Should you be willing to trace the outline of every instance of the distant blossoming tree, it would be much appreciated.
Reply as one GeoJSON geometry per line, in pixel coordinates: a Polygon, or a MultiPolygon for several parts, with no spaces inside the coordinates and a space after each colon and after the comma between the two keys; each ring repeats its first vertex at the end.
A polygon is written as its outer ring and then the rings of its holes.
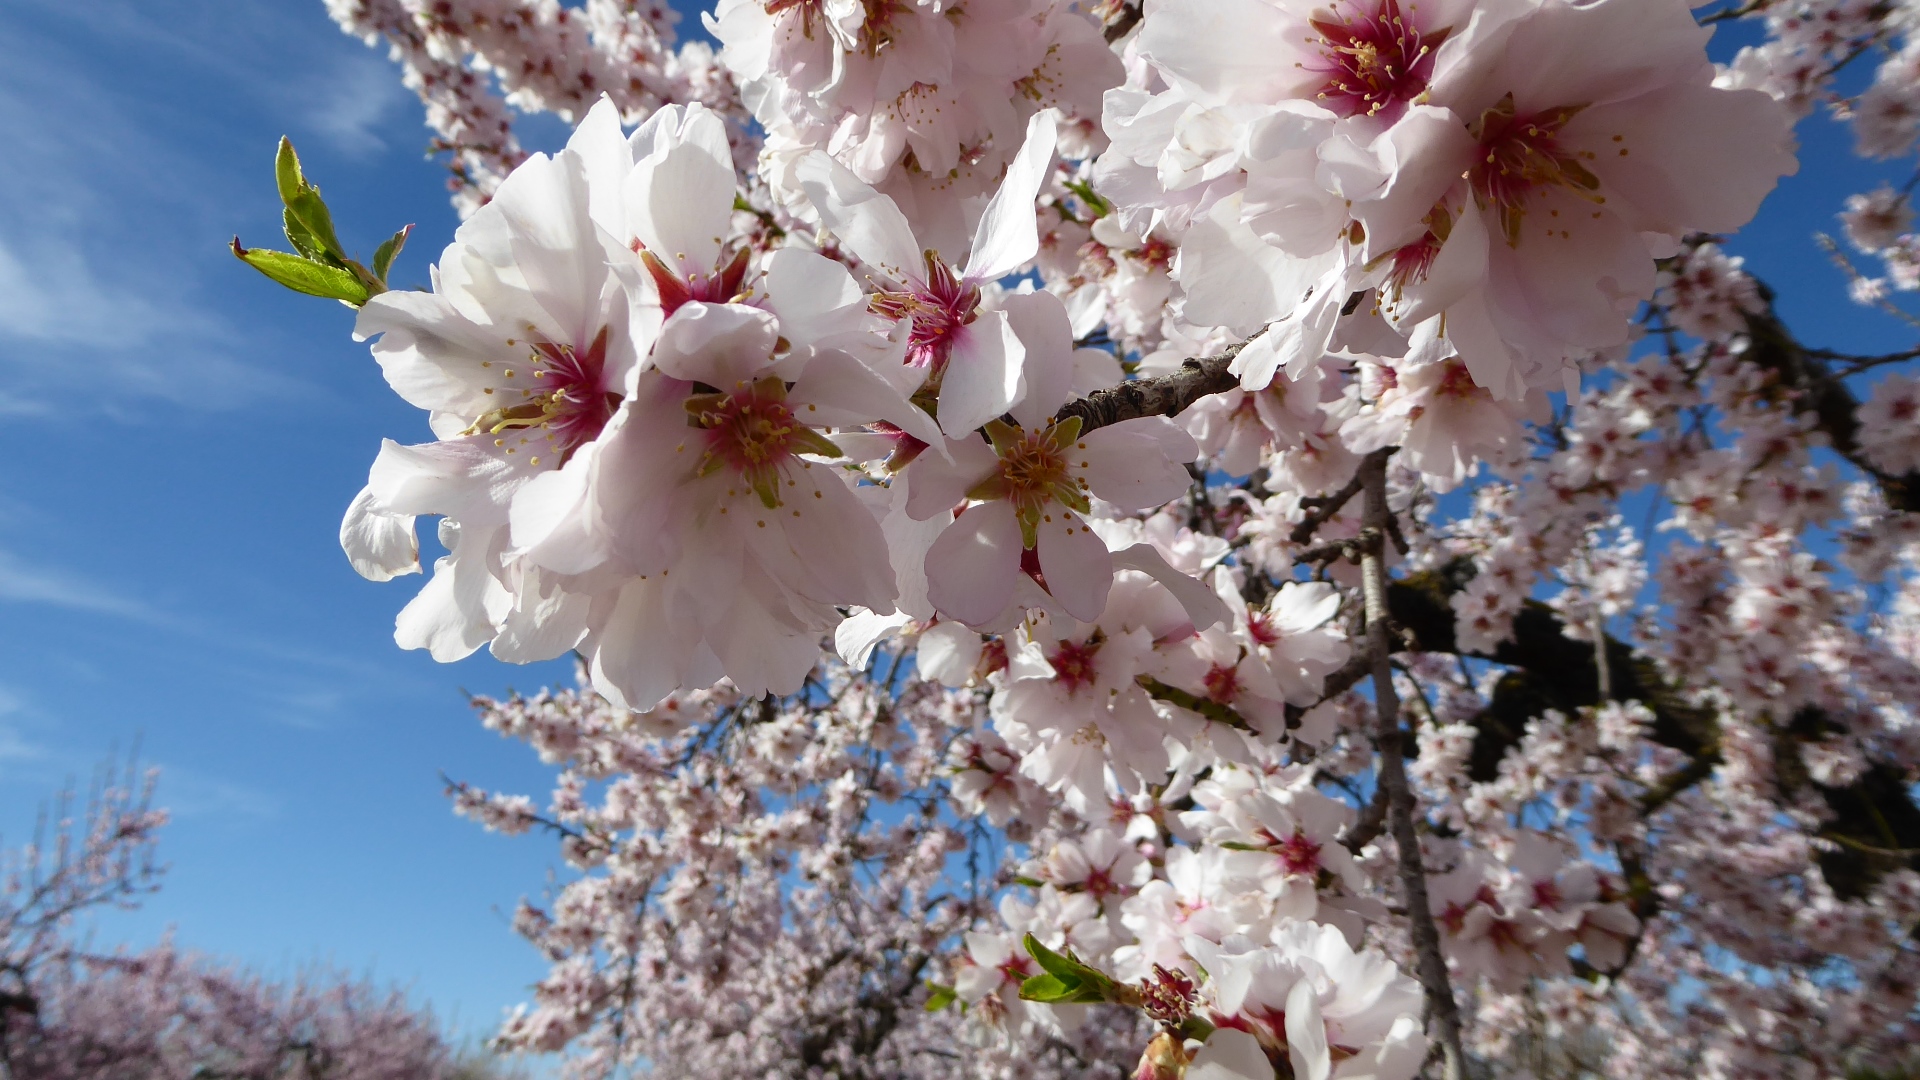
{"type": "Polygon", "coordinates": [[[461,1062],[445,1043],[433,1018],[408,1002],[403,994],[337,976],[318,974],[280,985],[165,943],[140,953],[94,951],[75,935],[75,920],[102,909],[131,907],[158,887],[160,871],[154,860],[155,835],[167,815],[152,808],[153,775],[139,776],[130,766],[122,775],[104,768],[83,811],[67,793],[42,820],[33,844],[0,857],[0,1080],[474,1080],[488,1073],[484,1062],[461,1062]]]}
{"type": "MultiPolygon", "coordinates": [[[[677,42],[671,9],[625,0],[327,0],[341,27],[389,50],[427,106],[464,220],[422,292],[386,288],[404,229],[364,264],[350,258],[288,145],[277,170],[294,252],[234,249],[276,281],[350,303],[390,386],[427,412],[430,441],[384,444],[340,531],[354,568],[376,581],[422,571],[417,519],[436,518],[440,554],[395,637],[438,658],[580,659],[582,686],[478,704],[485,721],[562,768],[550,802],[454,785],[456,808],[492,829],[553,835],[572,874],[516,926],[554,965],[498,1042],[569,1055],[579,1075],[1243,1078],[1838,1077],[1905,1067],[1920,987],[1920,668],[1920,350],[1855,357],[1800,342],[1726,244],[1795,164],[1796,122],[1850,124],[1864,158],[1911,161],[1920,132],[1920,11],[1906,0],[1756,0],[1695,11],[1669,0],[722,0],[701,19],[718,46],[677,42]],[[564,148],[530,154],[514,139],[510,110],[555,112],[574,127],[564,148]],[[1705,51],[1716,23],[1740,20],[1757,43],[1719,65],[1705,51]]],[[[1901,300],[1920,286],[1908,182],[1849,198],[1831,252],[1860,304],[1918,326],[1901,300]]]]}

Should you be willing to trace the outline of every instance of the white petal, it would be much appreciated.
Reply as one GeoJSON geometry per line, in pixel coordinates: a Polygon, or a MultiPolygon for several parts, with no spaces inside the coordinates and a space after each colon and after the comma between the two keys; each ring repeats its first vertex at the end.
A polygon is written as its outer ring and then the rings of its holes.
{"type": "Polygon", "coordinates": [[[1321,1016],[1313,978],[1301,977],[1289,991],[1285,1012],[1285,1030],[1293,1073],[1297,1080],[1328,1080],[1331,1070],[1331,1059],[1325,1024],[1321,1016]]]}
{"type": "Polygon", "coordinates": [[[1105,609],[1113,577],[1111,557],[1104,543],[1078,515],[1056,505],[1045,510],[1037,531],[1037,555],[1047,590],[1070,614],[1084,622],[1096,621],[1105,609]]]}
{"type": "Polygon", "coordinates": [[[1022,375],[1025,385],[1019,400],[1008,410],[1020,425],[1027,428],[1043,427],[1072,396],[1075,371],[1072,329],[1065,307],[1059,298],[1047,292],[1008,295],[1001,304],[1007,320],[1023,347],[1022,375]]]}
{"type": "Polygon", "coordinates": [[[844,662],[854,669],[864,669],[869,662],[874,650],[880,642],[894,636],[912,620],[901,611],[882,614],[858,607],[836,628],[834,635],[835,650],[844,662]]]}
{"type": "Polygon", "coordinates": [[[414,516],[392,513],[378,507],[370,487],[361,491],[351,503],[340,528],[340,542],[356,572],[368,580],[385,581],[401,575],[421,572],[414,516]]]}
{"type": "Polygon", "coordinates": [[[983,643],[979,634],[958,623],[943,620],[930,627],[920,635],[915,656],[916,669],[920,674],[945,686],[956,688],[967,684],[983,653],[983,643]]]}
{"type": "Polygon", "coordinates": [[[779,336],[778,323],[771,313],[742,305],[690,303],[682,306],[664,325],[651,357],[654,365],[665,374],[684,381],[703,383],[728,392],[764,373],[779,336]]]}
{"type": "Polygon", "coordinates": [[[629,580],[614,599],[611,610],[590,644],[590,670],[595,689],[619,707],[649,709],[680,687],[681,678],[700,640],[689,628],[697,625],[697,617],[661,577],[629,580]]]}
{"type": "Polygon", "coordinates": [[[1186,1080],[1272,1080],[1274,1071],[1257,1039],[1249,1033],[1234,1029],[1218,1029],[1195,1054],[1186,1071],[1186,1080]]]}
{"type": "Polygon", "coordinates": [[[1020,567],[1023,546],[1014,508],[1006,502],[997,501],[974,506],[958,517],[930,547],[926,562],[929,600],[938,612],[964,623],[983,624],[998,616],[1010,602],[1020,567]]]}
{"type": "Polygon", "coordinates": [[[845,266],[816,253],[797,248],[782,248],[772,253],[766,260],[764,282],[769,307],[779,318],[783,335],[795,343],[808,343],[855,328],[867,313],[867,298],[845,266]]]}
{"type": "Polygon", "coordinates": [[[915,520],[926,520],[940,514],[950,512],[965,499],[966,492],[993,473],[999,460],[992,448],[981,438],[970,435],[964,438],[945,441],[948,461],[934,455],[922,454],[905,471],[912,481],[905,508],[908,516],[915,520]]]}
{"type": "Polygon", "coordinates": [[[982,311],[974,322],[961,329],[944,374],[938,402],[938,416],[942,429],[952,438],[963,438],[990,419],[1000,416],[1020,394],[1024,347],[1003,311],[982,311]]]}
{"type": "Polygon", "coordinates": [[[1029,120],[1025,139],[1008,172],[978,221],[963,278],[975,282],[993,282],[1019,268],[1033,258],[1039,248],[1038,227],[1034,204],[1051,162],[1057,138],[1056,114],[1050,109],[1035,113],[1029,120]]]}
{"type": "Polygon", "coordinates": [[[919,279],[925,262],[908,220],[891,198],[876,191],[835,160],[818,151],[803,159],[795,168],[796,178],[824,225],[845,247],[866,263],[904,283],[919,279]]]}
{"type": "Polygon", "coordinates": [[[1190,437],[1167,417],[1151,416],[1128,420],[1084,434],[1071,452],[1075,473],[1086,481],[1093,495],[1129,511],[1159,506],[1187,491],[1193,481],[1182,464],[1198,455],[1190,437]]]}
{"type": "Polygon", "coordinates": [[[735,175],[730,157],[717,161],[704,146],[679,145],[637,164],[627,178],[624,189],[628,234],[618,239],[637,239],[666,265],[683,275],[712,272],[732,221],[735,175]]]}
{"type": "Polygon", "coordinates": [[[491,653],[503,662],[530,663],[553,659],[575,648],[587,633],[587,622],[592,604],[592,596],[568,592],[554,583],[547,583],[543,594],[538,573],[530,573],[515,593],[513,602],[491,645],[491,653]]]}
{"type": "Polygon", "coordinates": [[[622,185],[632,167],[632,153],[622,129],[619,108],[603,93],[588,111],[568,140],[566,148],[581,159],[589,191],[589,213],[595,224],[617,237],[625,227],[620,198],[622,185]]]}
{"type": "Polygon", "coordinates": [[[494,582],[488,571],[487,560],[499,529],[443,528],[443,537],[452,539],[450,554],[437,560],[433,576],[396,619],[394,640],[403,649],[426,648],[437,662],[453,662],[469,655],[492,637],[493,629],[485,611],[490,587],[494,582]]]}
{"type": "Polygon", "coordinates": [[[885,378],[850,355],[838,350],[823,350],[810,359],[789,392],[787,403],[798,419],[812,427],[856,427],[882,419],[934,447],[944,442],[937,423],[885,378]]]}
{"type": "Polygon", "coordinates": [[[1203,630],[1220,623],[1231,625],[1231,614],[1225,601],[1204,583],[1173,568],[1155,547],[1146,543],[1140,543],[1113,553],[1112,560],[1115,569],[1132,569],[1148,574],[1168,590],[1186,611],[1196,630],[1203,630]]]}

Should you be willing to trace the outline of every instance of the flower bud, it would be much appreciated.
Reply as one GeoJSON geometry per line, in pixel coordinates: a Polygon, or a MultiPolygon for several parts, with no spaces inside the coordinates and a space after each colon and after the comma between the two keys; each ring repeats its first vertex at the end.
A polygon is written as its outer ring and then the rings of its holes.
{"type": "Polygon", "coordinates": [[[1132,1080],[1182,1080],[1189,1060],[1183,1041],[1180,1037],[1170,1032],[1163,1031],[1154,1037],[1142,1054],[1132,1080]]]}

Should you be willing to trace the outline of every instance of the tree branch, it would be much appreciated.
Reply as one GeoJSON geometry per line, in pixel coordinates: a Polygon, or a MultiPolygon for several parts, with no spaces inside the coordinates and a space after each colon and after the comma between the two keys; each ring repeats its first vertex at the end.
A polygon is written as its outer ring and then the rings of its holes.
{"type": "Polygon", "coordinates": [[[1388,824],[1398,850],[1398,867],[1411,937],[1418,959],[1418,976],[1426,991],[1429,1013],[1443,1051],[1445,1080],[1465,1080],[1460,1018],[1429,900],[1419,838],[1415,829],[1416,799],[1406,776],[1404,740],[1391,664],[1395,638],[1389,621],[1384,550],[1390,515],[1386,487],[1386,454],[1374,453],[1365,458],[1360,471],[1364,494],[1364,528],[1373,535],[1362,559],[1368,655],[1371,661],[1376,710],[1377,782],[1386,795],[1388,824]]]}
{"type": "Polygon", "coordinates": [[[1154,378],[1127,381],[1115,386],[1096,391],[1085,398],[1069,403],[1055,414],[1055,423],[1078,417],[1082,421],[1082,433],[1131,419],[1151,415],[1174,416],[1202,398],[1239,388],[1239,380],[1228,369],[1242,349],[1257,337],[1258,333],[1231,346],[1217,356],[1186,359],[1176,372],[1154,378]]]}

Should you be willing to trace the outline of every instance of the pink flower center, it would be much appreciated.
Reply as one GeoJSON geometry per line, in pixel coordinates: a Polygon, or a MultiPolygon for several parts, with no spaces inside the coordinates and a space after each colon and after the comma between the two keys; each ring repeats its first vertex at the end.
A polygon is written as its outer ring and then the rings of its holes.
{"type": "Polygon", "coordinates": [[[1464,398],[1472,396],[1478,392],[1478,387],[1466,365],[1456,360],[1447,360],[1445,364],[1440,383],[1435,392],[1435,397],[1450,398],[1464,398]]]}
{"type": "Polygon", "coordinates": [[[1342,9],[1336,4],[1332,12],[1310,19],[1310,24],[1319,34],[1320,57],[1308,65],[1309,69],[1324,73],[1328,80],[1317,96],[1339,116],[1379,115],[1390,121],[1397,118],[1408,102],[1425,90],[1432,73],[1435,49],[1449,36],[1450,27],[1424,31],[1413,13],[1403,13],[1398,0],[1362,0],[1361,6],[1342,9]]]}
{"type": "Polygon", "coordinates": [[[1565,106],[1523,115],[1517,114],[1511,93],[1469,125],[1469,132],[1479,144],[1478,155],[1467,176],[1479,206],[1497,209],[1508,245],[1517,245],[1527,204],[1535,194],[1553,188],[1565,188],[1597,202],[1605,202],[1597,193],[1601,181],[1580,162],[1582,158],[1592,159],[1592,153],[1572,151],[1562,146],[1559,138],[1563,128],[1584,106],[1565,106]]]}
{"type": "Polygon", "coordinates": [[[687,302],[726,303],[740,297],[749,265],[749,250],[739,249],[730,260],[711,273],[692,272],[683,276],[663,262],[654,252],[645,249],[636,238],[631,244],[655,284],[665,316],[669,317],[687,302]]]}
{"type": "Polygon", "coordinates": [[[1273,849],[1289,873],[1310,876],[1317,874],[1320,868],[1320,854],[1322,846],[1309,838],[1297,828],[1293,835],[1273,849]]]}
{"type": "Polygon", "coordinates": [[[1055,671],[1056,679],[1071,694],[1093,684],[1097,675],[1095,657],[1101,642],[1091,641],[1086,643],[1062,642],[1046,657],[1055,671]]]}
{"type": "Polygon", "coordinates": [[[968,498],[981,501],[1005,500],[1012,504],[1021,527],[1024,547],[1034,549],[1039,525],[1054,503],[1085,514],[1091,508],[1080,479],[1074,475],[1069,452],[1080,448],[1077,441],[1081,423],[1076,417],[1063,422],[1032,430],[1016,427],[995,418],[984,426],[999,458],[996,471],[967,491],[968,498]]]}
{"type": "Polygon", "coordinates": [[[1230,665],[1214,664],[1206,674],[1203,680],[1209,700],[1222,704],[1230,704],[1239,696],[1241,688],[1236,666],[1230,665]]]}
{"type": "Polygon", "coordinates": [[[1261,645],[1270,646],[1280,641],[1283,635],[1274,625],[1269,615],[1263,612],[1254,614],[1250,617],[1248,625],[1249,635],[1255,642],[1261,645]]]}
{"type": "Polygon", "coordinates": [[[907,363],[941,372],[951,357],[954,341],[961,329],[976,318],[980,301],[980,291],[956,276],[931,249],[925,253],[927,270],[926,281],[907,291],[877,293],[870,299],[870,309],[889,318],[911,318],[907,357],[907,363]]]}
{"type": "Polygon", "coordinates": [[[705,430],[707,447],[697,473],[707,475],[724,468],[734,471],[759,497],[768,509],[781,505],[779,489],[783,471],[799,452],[832,457],[841,453],[831,441],[797,420],[785,403],[786,385],[776,377],[765,377],[731,393],[694,394],[685,403],[690,425],[705,430]]]}
{"type": "MultiPolygon", "coordinates": [[[[606,389],[604,375],[607,340],[607,330],[603,327],[586,351],[550,342],[532,342],[530,362],[536,387],[523,389],[520,403],[495,409],[479,417],[467,432],[500,434],[510,430],[541,431],[556,464],[565,461],[578,447],[596,438],[620,405],[620,395],[606,389]]],[[[524,444],[530,440],[530,434],[519,439],[524,444]]],[[[531,462],[540,463],[537,454],[531,462]]]]}

